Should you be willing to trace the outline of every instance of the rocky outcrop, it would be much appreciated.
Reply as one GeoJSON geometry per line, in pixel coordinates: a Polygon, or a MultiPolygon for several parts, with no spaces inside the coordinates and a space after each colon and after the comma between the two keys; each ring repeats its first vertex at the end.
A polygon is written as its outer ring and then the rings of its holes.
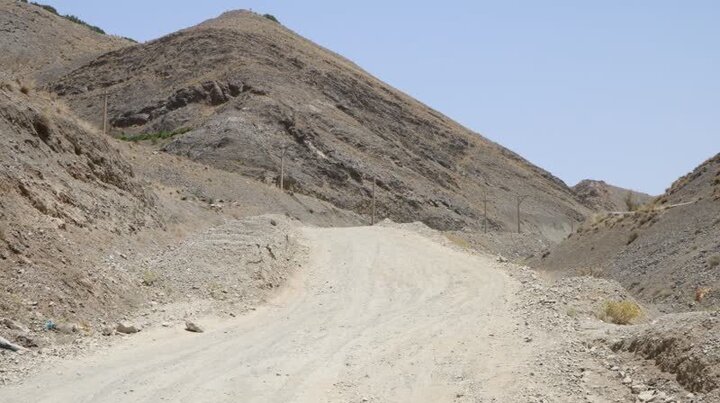
{"type": "Polygon", "coordinates": [[[557,241],[570,231],[570,219],[580,221],[588,212],[564,183],[516,154],[484,138],[373,77],[349,61],[294,34],[282,26],[252,12],[229,12],[218,18],[145,44],[110,52],[52,83],[49,87],[68,101],[79,115],[98,123],[103,109],[98,101],[108,90],[110,120],[115,134],[148,133],[193,128],[164,146],[164,150],[219,168],[271,182],[277,175],[282,147],[286,149],[286,172],[294,184],[294,190],[362,214],[370,213],[373,178],[378,192],[377,208],[380,215],[399,221],[422,221],[439,229],[475,228],[481,220],[483,196],[488,195],[492,229],[506,232],[516,227],[514,200],[518,194],[528,195],[523,214],[524,229],[557,241]]]}

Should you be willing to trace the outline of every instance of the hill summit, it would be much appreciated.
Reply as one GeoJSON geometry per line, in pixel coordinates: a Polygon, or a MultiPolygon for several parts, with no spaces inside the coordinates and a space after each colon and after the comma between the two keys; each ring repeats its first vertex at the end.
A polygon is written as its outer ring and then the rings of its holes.
{"type": "Polygon", "coordinates": [[[131,45],[129,40],[102,34],[94,30],[90,26],[72,22],[65,18],[39,5],[13,0],[0,0],[0,31],[2,35],[0,42],[0,79],[19,79],[44,83],[70,71],[106,52],[131,45]]]}
{"type": "Polygon", "coordinates": [[[374,177],[377,185],[379,215],[401,221],[422,221],[436,228],[445,229],[478,225],[483,215],[483,197],[488,196],[490,225],[499,231],[516,228],[516,198],[525,196],[523,223],[526,229],[558,240],[569,232],[569,219],[582,220],[588,211],[563,182],[506,149],[486,139],[368,74],[350,61],[299,36],[273,20],[247,11],[235,11],[151,42],[110,52],[52,83],[49,88],[67,100],[82,117],[99,123],[103,93],[109,92],[111,129],[115,135],[160,132],[179,133],[163,150],[271,183],[277,180],[282,151],[286,149],[287,184],[292,190],[326,200],[340,207],[369,214],[374,177]]]}

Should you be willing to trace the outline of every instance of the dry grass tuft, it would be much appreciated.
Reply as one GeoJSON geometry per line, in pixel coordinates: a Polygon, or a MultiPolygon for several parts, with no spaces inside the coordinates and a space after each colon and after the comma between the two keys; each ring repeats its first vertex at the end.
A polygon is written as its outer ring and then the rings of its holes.
{"type": "Polygon", "coordinates": [[[626,325],[630,324],[637,319],[641,317],[643,313],[641,307],[636,303],[630,300],[624,300],[620,301],[608,301],[604,304],[601,312],[599,316],[600,319],[606,322],[621,325],[626,325]]]}
{"type": "Polygon", "coordinates": [[[155,285],[159,279],[159,275],[152,271],[148,270],[142,273],[142,284],[149,287],[155,285]]]}
{"type": "Polygon", "coordinates": [[[456,245],[462,248],[468,249],[472,248],[470,244],[466,239],[459,235],[451,233],[447,233],[449,234],[445,234],[446,238],[451,242],[456,245]]]}
{"type": "Polygon", "coordinates": [[[711,288],[709,287],[698,287],[695,292],[695,301],[699,303],[703,301],[705,298],[707,294],[711,292],[711,288]]]}

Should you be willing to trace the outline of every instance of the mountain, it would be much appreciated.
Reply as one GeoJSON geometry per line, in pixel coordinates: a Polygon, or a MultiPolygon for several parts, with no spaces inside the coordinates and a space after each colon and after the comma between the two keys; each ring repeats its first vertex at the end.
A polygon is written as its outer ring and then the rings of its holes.
{"type": "Polygon", "coordinates": [[[611,185],[603,181],[591,180],[583,180],[572,188],[579,200],[589,208],[596,211],[626,211],[635,207],[651,202],[654,198],[647,194],[611,185]]]}
{"type": "Polygon", "coordinates": [[[686,310],[690,308],[708,308],[720,302],[720,254],[720,153],[702,164],[692,172],[676,181],[666,192],[652,203],[642,207],[638,211],[621,214],[598,215],[589,221],[568,239],[549,251],[545,257],[533,263],[538,266],[558,273],[589,274],[614,278],[646,301],[657,303],[667,310],[686,310]],[[704,295],[696,298],[696,292],[704,295]]]}
{"type": "Polygon", "coordinates": [[[326,200],[340,207],[369,215],[374,177],[377,184],[377,203],[379,215],[401,221],[422,221],[438,229],[477,227],[483,216],[483,196],[489,197],[489,222],[496,231],[516,229],[516,201],[519,196],[528,196],[522,207],[524,229],[558,241],[570,231],[569,219],[582,220],[590,211],[576,200],[572,191],[560,180],[508,150],[484,138],[366,73],[353,63],[293,33],[275,21],[248,11],[233,11],[199,25],[141,45],[123,48],[103,55],[50,84],[48,88],[66,100],[81,117],[100,125],[103,94],[109,92],[109,118],[114,136],[161,133],[174,137],[162,150],[270,183],[276,182],[283,148],[287,149],[285,184],[293,191],[326,200]]]}
{"type": "Polygon", "coordinates": [[[53,12],[51,8],[14,0],[0,0],[0,52],[3,56],[0,60],[0,79],[15,78],[43,83],[67,72],[80,65],[89,61],[103,53],[130,45],[131,41],[102,34],[85,25],[71,21],[53,12]]]}

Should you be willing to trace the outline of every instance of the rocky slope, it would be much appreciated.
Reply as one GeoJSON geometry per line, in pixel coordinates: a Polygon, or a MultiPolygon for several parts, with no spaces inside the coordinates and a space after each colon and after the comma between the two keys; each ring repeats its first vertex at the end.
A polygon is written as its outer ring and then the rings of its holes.
{"type": "Polygon", "coordinates": [[[130,41],[98,33],[85,26],[71,22],[36,5],[14,0],[0,0],[0,55],[0,79],[19,78],[25,81],[36,80],[41,83],[63,74],[103,53],[131,45],[130,41]]]}
{"type": "Polygon", "coordinates": [[[705,162],[692,172],[674,183],[667,191],[652,204],[645,206],[635,213],[599,215],[589,221],[572,236],[535,263],[540,267],[563,272],[580,272],[615,278],[646,301],[658,303],[667,310],[709,309],[720,302],[720,209],[720,153],[705,162]]]}
{"type": "Polygon", "coordinates": [[[0,304],[0,315],[9,313],[19,320],[29,316],[48,317],[72,317],[110,309],[124,299],[132,299],[133,293],[125,289],[121,273],[113,273],[94,266],[110,239],[133,236],[143,229],[160,227],[157,217],[156,198],[144,188],[120,153],[109,145],[107,139],[86,128],[63,109],[62,105],[36,92],[25,94],[13,83],[1,83],[0,88],[0,224],[0,304]]]}
{"type": "Polygon", "coordinates": [[[647,194],[611,185],[603,181],[591,180],[584,180],[571,188],[581,202],[591,209],[597,211],[627,211],[634,206],[640,206],[652,201],[653,197],[647,194]]]}
{"type": "Polygon", "coordinates": [[[482,196],[488,194],[491,225],[494,230],[510,230],[516,227],[516,195],[529,195],[523,206],[525,230],[542,234],[551,239],[560,239],[570,231],[569,219],[581,220],[588,212],[563,182],[513,153],[489,141],[374,78],[349,61],[302,38],[277,23],[250,12],[237,11],[146,44],[109,52],[48,86],[67,101],[82,117],[100,124],[102,92],[110,91],[110,120],[115,134],[190,131],[175,136],[163,149],[220,168],[270,182],[276,181],[282,147],[287,147],[287,186],[298,192],[327,200],[338,206],[364,214],[370,213],[372,178],[377,178],[379,214],[400,221],[421,220],[437,228],[458,228],[477,225],[482,215],[482,196]]]}

